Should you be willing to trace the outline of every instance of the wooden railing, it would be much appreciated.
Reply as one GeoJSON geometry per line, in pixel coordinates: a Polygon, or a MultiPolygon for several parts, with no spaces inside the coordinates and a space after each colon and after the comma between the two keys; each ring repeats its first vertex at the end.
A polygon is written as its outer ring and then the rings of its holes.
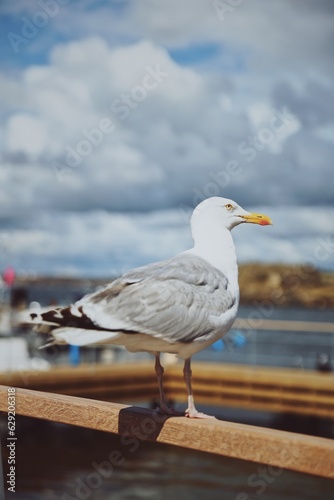
{"type": "MultiPolygon", "coordinates": [[[[193,384],[196,400],[204,404],[223,406],[228,406],[258,410],[290,413],[323,417],[334,418],[334,374],[320,373],[295,369],[267,368],[246,366],[242,365],[208,364],[199,363],[194,366],[193,373],[193,384]]],[[[172,399],[179,400],[183,398],[184,390],[184,384],[179,367],[173,367],[168,372],[167,394],[172,399]]]]}
{"type": "MultiPolygon", "coordinates": [[[[193,385],[196,402],[209,405],[226,406],[276,412],[286,412],[295,414],[334,418],[334,374],[292,369],[271,368],[207,363],[193,363],[193,385]]],[[[139,363],[115,364],[110,366],[102,365],[83,365],[76,368],[60,367],[47,371],[25,371],[0,374],[0,384],[71,395],[95,398],[114,401],[153,401],[158,393],[156,377],[151,363],[139,363]]],[[[164,378],[164,384],[167,397],[172,400],[182,402],[186,401],[186,394],[182,371],[182,366],[178,365],[167,367],[164,378]]]]}
{"type": "MultiPolygon", "coordinates": [[[[125,436],[132,436],[136,439],[160,442],[183,447],[284,468],[325,477],[334,478],[334,442],[326,439],[217,420],[189,419],[185,417],[175,417],[167,418],[152,411],[120,404],[23,389],[16,389],[16,413],[25,416],[115,433],[125,436]]],[[[0,386],[0,411],[7,411],[7,386],[0,386]]]]}

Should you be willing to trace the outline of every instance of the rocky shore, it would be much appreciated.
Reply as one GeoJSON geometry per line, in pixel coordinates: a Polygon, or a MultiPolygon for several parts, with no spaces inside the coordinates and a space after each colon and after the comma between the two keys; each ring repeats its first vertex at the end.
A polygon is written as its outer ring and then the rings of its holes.
{"type": "MultiPolygon", "coordinates": [[[[255,302],[261,302],[270,301],[273,305],[285,307],[328,308],[334,307],[334,273],[320,271],[310,266],[250,263],[239,265],[240,303],[244,305],[251,305],[255,302]]],[[[84,279],[61,277],[41,277],[31,278],[17,278],[15,288],[21,289],[35,287],[51,289],[55,287],[62,289],[75,288],[85,293],[105,284],[112,279],[84,279]]]]}
{"type": "Polygon", "coordinates": [[[265,264],[252,263],[239,266],[240,299],[242,304],[246,305],[250,305],[256,301],[271,301],[274,305],[281,306],[292,306],[312,308],[329,308],[334,307],[334,273],[322,272],[310,266],[275,264],[277,265],[265,264]]]}

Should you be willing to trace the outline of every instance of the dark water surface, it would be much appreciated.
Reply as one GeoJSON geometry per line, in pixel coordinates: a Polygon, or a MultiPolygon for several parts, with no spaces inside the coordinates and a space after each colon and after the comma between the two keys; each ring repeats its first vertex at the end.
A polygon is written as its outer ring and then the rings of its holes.
{"type": "MultiPolygon", "coordinates": [[[[155,443],[126,441],[117,435],[35,420],[17,416],[17,491],[15,495],[7,493],[7,499],[14,498],[18,500],[68,500],[79,499],[83,500],[172,499],[189,500],[196,499],[207,500],[222,499],[249,500],[253,499],[274,500],[282,499],[297,500],[314,499],[333,500],[334,481],[268,466],[155,443]]],[[[2,445],[5,443],[6,422],[3,416],[1,421],[2,445]]],[[[6,457],[3,458],[6,472],[6,457]]]]}

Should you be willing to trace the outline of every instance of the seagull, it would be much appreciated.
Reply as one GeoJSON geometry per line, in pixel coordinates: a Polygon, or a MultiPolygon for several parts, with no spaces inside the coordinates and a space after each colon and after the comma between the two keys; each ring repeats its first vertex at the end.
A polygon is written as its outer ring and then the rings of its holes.
{"type": "Polygon", "coordinates": [[[188,395],[188,406],[184,416],[191,418],[210,418],[206,414],[199,412],[195,407],[191,381],[191,357],[223,337],[235,322],[239,301],[238,270],[236,254],[231,232],[233,228],[242,223],[250,223],[262,225],[272,225],[271,219],[265,215],[247,212],[232,200],[219,197],[211,197],[200,203],[193,212],[190,221],[194,247],[168,259],[131,270],[95,292],[87,295],[70,306],[53,308],[45,312],[30,313],[30,320],[36,325],[38,330],[52,335],[52,343],[81,346],[107,343],[124,346],[130,352],[145,351],[155,355],[155,370],[158,380],[160,400],[159,407],[161,412],[168,415],[176,414],[167,404],[163,387],[163,377],[164,369],[160,362],[160,352],[174,353],[185,362],[183,372],[188,395]]]}

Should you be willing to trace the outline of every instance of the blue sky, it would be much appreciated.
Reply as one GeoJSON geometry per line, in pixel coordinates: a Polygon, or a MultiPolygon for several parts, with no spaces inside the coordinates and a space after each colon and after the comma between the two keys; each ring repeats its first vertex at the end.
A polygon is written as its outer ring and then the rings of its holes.
{"type": "Polygon", "coordinates": [[[334,268],[334,254],[332,250],[334,190],[330,182],[334,161],[333,7],[330,1],[242,2],[237,6],[230,4],[224,15],[214,7],[217,3],[204,0],[126,2],[114,1],[15,0],[1,3],[0,83],[1,87],[0,146],[0,269],[9,263],[25,273],[92,275],[107,275],[175,254],[192,245],[187,216],[201,199],[213,195],[229,197],[248,209],[261,209],[272,216],[276,225],[268,231],[241,227],[234,232],[240,261],[310,262],[319,267],[334,268]],[[326,259],[315,258],[319,244],[327,248],[326,259]]]}

